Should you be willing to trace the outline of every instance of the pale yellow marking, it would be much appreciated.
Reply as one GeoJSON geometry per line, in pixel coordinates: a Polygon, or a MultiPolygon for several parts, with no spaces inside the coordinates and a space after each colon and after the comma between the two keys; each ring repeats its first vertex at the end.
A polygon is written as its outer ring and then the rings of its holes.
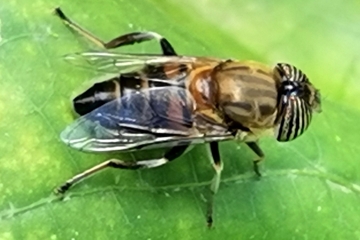
{"type": "Polygon", "coordinates": [[[112,74],[106,74],[95,77],[85,81],[79,85],[76,89],[72,91],[70,99],[70,101],[71,103],[73,99],[86,90],[92,87],[94,84],[109,80],[113,78],[118,77],[119,74],[115,74],[111,73],[112,74]]]}
{"type": "Polygon", "coordinates": [[[120,87],[120,84],[116,81],[112,81],[115,83],[115,92],[114,94],[117,100],[118,99],[121,97],[120,87]]]}
{"type": "Polygon", "coordinates": [[[140,75],[141,83],[141,88],[144,89],[148,89],[149,87],[149,80],[146,75],[142,72],[140,72],[139,75],[140,75]]]}
{"type": "Polygon", "coordinates": [[[252,132],[246,132],[239,130],[237,132],[235,137],[237,141],[244,142],[253,142],[258,140],[263,137],[272,136],[274,136],[274,128],[262,129],[258,129],[254,128],[249,130],[252,132]]]}
{"type": "Polygon", "coordinates": [[[223,124],[223,119],[211,109],[204,109],[206,110],[202,110],[200,111],[202,115],[204,115],[212,119],[216,122],[221,124],[222,122],[223,124]]]}
{"type": "Polygon", "coordinates": [[[188,67],[188,71],[190,71],[190,73],[188,77],[189,80],[184,84],[186,84],[186,88],[189,89],[189,87],[191,84],[194,79],[195,81],[195,77],[200,73],[203,71],[212,68],[208,65],[201,67],[195,67],[195,68],[191,65],[186,66],[188,67]]]}

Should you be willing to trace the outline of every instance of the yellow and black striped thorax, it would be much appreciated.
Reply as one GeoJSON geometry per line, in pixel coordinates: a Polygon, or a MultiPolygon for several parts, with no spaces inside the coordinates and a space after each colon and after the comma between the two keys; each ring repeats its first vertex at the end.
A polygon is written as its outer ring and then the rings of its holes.
{"type": "Polygon", "coordinates": [[[281,84],[278,93],[278,115],[276,123],[275,135],[278,141],[290,141],[295,139],[304,133],[309,126],[312,118],[313,111],[320,111],[321,105],[320,93],[310,82],[306,75],[302,71],[291,65],[284,63],[278,63],[275,68],[279,75],[281,84]]]}

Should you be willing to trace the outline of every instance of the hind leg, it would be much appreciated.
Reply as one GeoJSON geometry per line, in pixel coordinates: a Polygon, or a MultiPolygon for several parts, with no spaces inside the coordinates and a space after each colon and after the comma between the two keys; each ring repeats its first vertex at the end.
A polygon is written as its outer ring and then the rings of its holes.
{"type": "Polygon", "coordinates": [[[112,49],[127,45],[131,45],[133,44],[151,40],[156,39],[159,43],[161,47],[163,55],[170,56],[177,55],[174,49],[167,39],[157,33],[153,32],[134,32],[122,35],[113,39],[108,42],[105,42],[100,39],[74,22],[64,14],[64,12],[59,8],[55,8],[55,14],[68,26],[98,46],[102,48],[108,49],[112,49]]]}

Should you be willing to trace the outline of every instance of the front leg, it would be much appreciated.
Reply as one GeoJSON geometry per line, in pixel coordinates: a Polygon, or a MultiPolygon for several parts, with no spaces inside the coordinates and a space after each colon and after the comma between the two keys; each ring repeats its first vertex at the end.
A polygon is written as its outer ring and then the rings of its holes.
{"type": "Polygon", "coordinates": [[[253,141],[255,142],[246,142],[246,143],[250,148],[258,157],[258,158],[254,160],[254,171],[260,178],[261,176],[261,174],[259,170],[259,163],[263,160],[265,156],[263,152],[257,142],[253,141]]]}

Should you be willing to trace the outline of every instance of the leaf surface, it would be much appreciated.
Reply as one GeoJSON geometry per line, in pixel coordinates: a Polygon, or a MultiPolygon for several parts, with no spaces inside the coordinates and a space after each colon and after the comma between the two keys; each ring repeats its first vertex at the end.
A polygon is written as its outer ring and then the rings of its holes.
{"type": "MultiPolygon", "coordinates": [[[[220,239],[359,239],[360,206],[359,121],[360,117],[359,84],[360,70],[355,67],[359,65],[360,5],[358,1],[287,1],[283,0],[274,2],[259,0],[243,3],[227,0],[213,4],[209,1],[101,1],[84,1],[77,3],[68,0],[56,1],[33,0],[2,1],[0,8],[0,239],[220,239]],[[215,228],[211,230],[206,229],[204,196],[213,175],[205,145],[196,147],[189,153],[162,168],[140,171],[106,170],[74,187],[62,202],[51,195],[52,189],[73,175],[107,159],[114,157],[128,160],[156,156],[158,152],[127,154],[94,154],[82,153],[67,147],[59,140],[59,134],[73,119],[69,98],[90,79],[96,76],[95,72],[77,68],[64,62],[61,56],[95,47],[70,31],[50,12],[58,5],[74,20],[106,41],[126,32],[142,30],[156,31],[166,36],[180,54],[199,55],[257,60],[269,64],[284,61],[297,65],[324,94],[323,112],[315,117],[307,133],[294,142],[281,144],[272,139],[262,139],[261,144],[267,158],[261,167],[263,176],[259,181],[252,171],[253,153],[245,146],[231,142],[221,143],[221,155],[225,165],[220,189],[216,197],[215,228]]],[[[123,48],[131,52],[158,52],[159,48],[154,42],[123,48]]]]}

